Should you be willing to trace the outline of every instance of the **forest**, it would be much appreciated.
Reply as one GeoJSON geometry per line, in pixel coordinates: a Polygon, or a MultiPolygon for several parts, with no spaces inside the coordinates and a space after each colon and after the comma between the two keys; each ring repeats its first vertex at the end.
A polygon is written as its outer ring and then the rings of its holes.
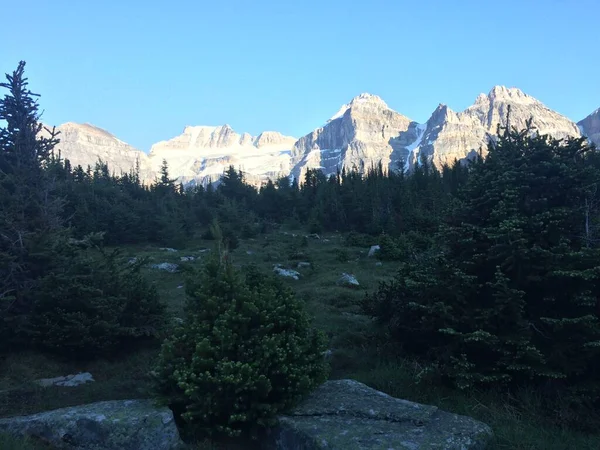
{"type": "MultiPolygon", "coordinates": [[[[0,360],[0,386],[13,388],[26,370],[57,364],[62,368],[92,367],[102,361],[130,376],[132,361],[145,360],[141,395],[156,398],[173,409],[193,439],[254,435],[327,378],[356,378],[384,392],[479,418],[494,427],[496,449],[590,449],[600,447],[600,197],[600,153],[584,139],[559,140],[509,126],[501,127],[476,158],[436,169],[424,156],[410,173],[378,166],[363,172],[343,169],[329,179],[315,168],[298,181],[284,177],[257,188],[247,183],[243,172],[231,166],[216,185],[185,186],[172,179],[165,161],[159,178],[149,185],[143,184],[136,170],[116,175],[102,160],[89,167],[74,166],[60,154],[60,134],[42,137],[38,96],[29,90],[23,64],[6,77],[0,105],[0,360]],[[202,246],[207,251],[174,274],[158,272],[149,263],[164,257],[166,248],[191,253],[202,246]],[[301,261],[308,265],[299,282],[273,274],[275,264],[295,269],[301,261]],[[335,285],[342,270],[361,279],[360,289],[347,289],[335,285]],[[231,400],[239,389],[263,393],[246,401],[231,400]],[[200,399],[196,393],[208,389],[222,394],[200,399]],[[380,248],[371,259],[365,253],[375,244],[380,248]],[[333,347],[332,358],[326,362],[321,355],[333,347]]],[[[16,397],[2,397],[1,417],[63,405],[65,400],[14,388],[16,397]]],[[[73,399],[111,399],[131,395],[130,385],[107,385],[73,399]]]]}

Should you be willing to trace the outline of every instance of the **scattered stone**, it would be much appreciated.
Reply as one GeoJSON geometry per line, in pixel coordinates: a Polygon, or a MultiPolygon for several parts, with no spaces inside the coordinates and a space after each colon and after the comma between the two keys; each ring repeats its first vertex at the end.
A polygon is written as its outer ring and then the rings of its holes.
{"type": "Polygon", "coordinates": [[[163,262],[163,263],[151,265],[151,268],[166,271],[170,273],[174,273],[178,271],[179,267],[177,264],[167,262],[163,262]]]}
{"type": "Polygon", "coordinates": [[[137,257],[133,257],[128,260],[128,264],[133,264],[137,263],[138,259],[137,257]]]}
{"type": "Polygon", "coordinates": [[[341,277],[338,281],[337,284],[341,286],[352,287],[352,288],[359,287],[360,285],[358,281],[355,277],[354,275],[343,273],[341,277]]]}
{"type": "Polygon", "coordinates": [[[166,407],[156,407],[153,400],[125,400],[123,401],[107,401],[49,411],[32,415],[0,419],[0,431],[16,436],[29,436],[48,444],[54,448],[80,450],[174,450],[183,448],[172,412],[166,407]]]}
{"type": "Polygon", "coordinates": [[[379,261],[375,263],[375,266],[383,266],[383,263],[380,261],[379,261]]]}
{"type": "Polygon", "coordinates": [[[279,265],[275,265],[273,271],[277,274],[284,277],[292,278],[295,280],[299,280],[300,276],[300,273],[294,270],[288,269],[283,268],[282,266],[278,264],[279,265]]]}
{"type": "Polygon", "coordinates": [[[185,287],[184,286],[183,284],[179,284],[177,287],[177,289],[181,289],[185,287]]]}
{"type": "Polygon", "coordinates": [[[160,248],[160,250],[170,252],[176,252],[179,251],[173,248],[165,247],[164,247],[162,248],[160,248]]]}
{"type": "Polygon", "coordinates": [[[315,233],[311,233],[313,234],[309,234],[307,237],[317,240],[320,240],[321,239],[319,235],[315,233]]]}
{"type": "Polygon", "coordinates": [[[297,264],[297,268],[299,269],[306,268],[311,268],[311,266],[312,266],[310,262],[300,262],[297,264]]]}
{"type": "Polygon", "coordinates": [[[374,256],[376,252],[380,251],[380,245],[374,245],[370,247],[370,249],[368,253],[368,257],[372,257],[374,256]]]}
{"type": "Polygon", "coordinates": [[[181,258],[180,256],[180,261],[183,262],[190,262],[195,260],[195,257],[193,256],[182,256],[181,258]]]}
{"type": "Polygon", "coordinates": [[[323,239],[322,241],[326,243],[329,243],[330,241],[330,239],[323,239]]]}
{"type": "Polygon", "coordinates": [[[70,387],[74,387],[91,382],[95,381],[91,373],[87,372],[80,372],[80,373],[64,376],[52,378],[48,378],[36,380],[35,383],[43,387],[55,386],[70,387]]]}
{"type": "Polygon", "coordinates": [[[288,414],[279,417],[279,425],[268,431],[264,443],[264,450],[287,450],[291,449],[314,450],[356,450],[395,449],[426,450],[430,449],[461,450],[485,450],[493,438],[491,427],[469,417],[449,413],[432,406],[420,404],[392,397],[353,380],[335,380],[326,382],[318,388],[303,402],[288,414]]]}
{"type": "Polygon", "coordinates": [[[210,249],[201,249],[200,248],[199,253],[205,253],[210,251],[210,249]]]}
{"type": "Polygon", "coordinates": [[[255,252],[251,250],[247,250],[246,253],[247,255],[251,255],[255,254],[255,252]]]}
{"type": "Polygon", "coordinates": [[[174,323],[179,325],[184,323],[184,320],[182,318],[178,317],[174,317],[173,320],[174,323]]]}

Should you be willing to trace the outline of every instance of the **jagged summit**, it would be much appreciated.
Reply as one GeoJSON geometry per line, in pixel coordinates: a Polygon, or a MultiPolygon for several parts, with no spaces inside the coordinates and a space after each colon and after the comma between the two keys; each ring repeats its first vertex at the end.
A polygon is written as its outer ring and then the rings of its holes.
{"type": "Polygon", "coordinates": [[[353,98],[349,103],[345,104],[340,108],[336,114],[331,117],[328,121],[328,123],[343,116],[350,108],[370,105],[383,109],[389,109],[388,105],[385,102],[382,98],[376,95],[368,93],[361,93],[353,98]]]}
{"type": "Polygon", "coordinates": [[[508,88],[507,86],[497,85],[491,89],[487,95],[483,93],[479,94],[474,104],[471,108],[478,107],[481,105],[488,105],[491,103],[499,102],[520,104],[527,105],[539,104],[540,102],[533,97],[528,95],[521,90],[515,87],[508,88]]]}

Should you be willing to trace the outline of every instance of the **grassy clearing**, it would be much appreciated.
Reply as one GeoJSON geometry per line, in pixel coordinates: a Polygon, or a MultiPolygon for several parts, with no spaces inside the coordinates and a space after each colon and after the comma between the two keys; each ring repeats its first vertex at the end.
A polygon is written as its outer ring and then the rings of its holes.
{"type": "MultiPolygon", "coordinates": [[[[287,279],[314,318],[314,324],[327,334],[332,352],[332,378],[354,378],[393,396],[435,405],[445,410],[474,417],[488,423],[495,429],[496,439],[493,449],[537,450],[600,449],[600,436],[590,436],[552,426],[541,419],[539,398],[531,393],[524,393],[517,398],[509,399],[505,393],[459,392],[414,382],[420,367],[407,361],[382,361],[376,355],[369,337],[374,331],[370,319],[360,314],[360,303],[366,292],[375,289],[378,283],[394,275],[396,264],[388,262],[376,266],[376,259],[367,257],[368,247],[345,247],[341,234],[327,234],[318,239],[302,239],[303,232],[286,230],[242,241],[232,253],[235,265],[254,264],[269,272],[276,263],[301,273],[300,280],[287,279]],[[337,282],[343,272],[353,274],[362,285],[356,289],[338,286],[337,282]],[[311,267],[298,268],[298,262],[311,262],[311,267]]],[[[148,396],[149,374],[158,350],[154,348],[139,351],[126,357],[91,362],[67,363],[33,353],[12,355],[0,365],[0,416],[9,416],[103,400],[148,396]],[[41,388],[32,383],[35,379],[64,375],[89,370],[97,382],[75,388],[41,388]]],[[[212,247],[211,241],[196,241],[175,253],[148,246],[122,248],[123,258],[148,257],[151,263],[170,262],[195,267],[210,253],[201,251],[212,247]],[[196,261],[181,263],[181,256],[195,256],[196,261]]],[[[184,273],[169,273],[145,267],[145,274],[156,283],[173,316],[182,317],[185,297],[184,273]]],[[[217,443],[197,443],[192,448],[246,450],[252,447],[235,442],[217,443]]]]}

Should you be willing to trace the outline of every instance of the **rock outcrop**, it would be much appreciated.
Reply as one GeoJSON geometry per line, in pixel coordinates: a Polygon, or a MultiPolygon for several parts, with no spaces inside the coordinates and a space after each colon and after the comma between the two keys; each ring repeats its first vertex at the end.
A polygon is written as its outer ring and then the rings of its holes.
{"type": "Polygon", "coordinates": [[[593,143],[600,149],[600,108],[591,114],[584,119],[577,123],[583,135],[584,135],[593,143]]]}
{"type": "Polygon", "coordinates": [[[244,172],[249,182],[259,184],[269,178],[275,178],[289,175],[290,151],[296,139],[276,132],[264,132],[255,137],[245,133],[240,135],[227,125],[215,127],[199,126],[187,126],[181,135],[167,141],[158,142],[152,146],[149,156],[155,171],[159,170],[163,159],[167,160],[171,173],[185,183],[207,184],[218,180],[226,169],[231,165],[244,172]]]}
{"type": "Polygon", "coordinates": [[[123,401],[108,401],[49,411],[32,415],[0,419],[0,431],[17,436],[29,436],[54,448],[77,450],[173,450],[183,448],[172,412],[166,407],[156,407],[151,400],[127,400],[123,401]]]}
{"type": "Polygon", "coordinates": [[[469,417],[443,412],[436,407],[411,402],[386,395],[354,380],[327,381],[314,391],[309,398],[285,416],[281,416],[279,426],[269,431],[265,440],[265,450],[352,450],[399,449],[422,450],[438,449],[451,450],[485,450],[494,436],[490,427],[469,417]]]}

